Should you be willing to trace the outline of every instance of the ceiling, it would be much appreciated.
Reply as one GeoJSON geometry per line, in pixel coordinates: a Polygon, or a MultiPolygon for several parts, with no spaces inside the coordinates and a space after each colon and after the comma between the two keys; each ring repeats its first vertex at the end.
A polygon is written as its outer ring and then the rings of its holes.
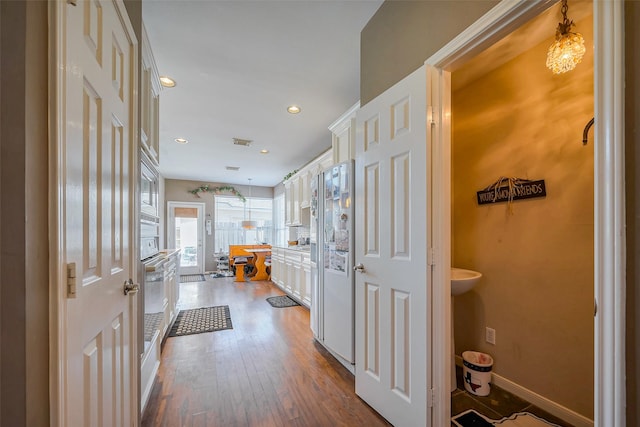
{"type": "Polygon", "coordinates": [[[279,183],[286,174],[308,162],[331,146],[331,134],[327,127],[359,100],[360,32],[381,4],[383,0],[313,0],[261,1],[143,0],[143,18],[160,75],[168,75],[177,81],[176,87],[163,89],[160,98],[160,172],[166,178],[216,183],[247,184],[272,187],[279,183]],[[253,140],[249,147],[234,145],[233,138],[253,140]],[[286,109],[291,104],[300,105],[302,112],[292,116],[286,109]],[[188,144],[176,144],[175,138],[187,138],[188,144]],[[239,167],[237,171],[226,170],[226,166],[239,167]]]}

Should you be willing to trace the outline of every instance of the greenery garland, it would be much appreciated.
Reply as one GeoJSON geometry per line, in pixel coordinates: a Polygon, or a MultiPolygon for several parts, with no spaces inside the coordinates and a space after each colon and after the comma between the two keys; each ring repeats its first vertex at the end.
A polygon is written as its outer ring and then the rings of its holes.
{"type": "Polygon", "coordinates": [[[203,192],[218,194],[222,192],[230,192],[236,196],[244,202],[246,202],[246,198],[237,190],[231,186],[227,186],[211,187],[207,184],[204,184],[193,190],[188,190],[188,192],[196,196],[196,197],[200,197],[198,193],[203,192]]]}

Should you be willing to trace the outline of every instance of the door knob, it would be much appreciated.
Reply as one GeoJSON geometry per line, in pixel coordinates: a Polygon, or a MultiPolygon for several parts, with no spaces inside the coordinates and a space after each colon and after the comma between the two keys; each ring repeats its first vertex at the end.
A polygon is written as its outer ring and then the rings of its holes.
{"type": "Polygon", "coordinates": [[[353,270],[358,272],[363,273],[365,270],[364,265],[361,263],[360,263],[353,267],[353,270]]]}
{"type": "Polygon", "coordinates": [[[135,294],[139,291],[139,284],[135,283],[134,284],[131,278],[124,282],[124,295],[135,294]]]}

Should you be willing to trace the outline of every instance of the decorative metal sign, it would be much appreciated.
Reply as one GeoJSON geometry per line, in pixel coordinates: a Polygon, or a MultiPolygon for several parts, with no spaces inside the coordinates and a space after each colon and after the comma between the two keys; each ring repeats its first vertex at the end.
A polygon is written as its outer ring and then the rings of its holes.
{"type": "Polygon", "coordinates": [[[504,202],[510,202],[517,200],[544,197],[546,196],[546,189],[544,180],[538,180],[534,181],[515,178],[511,178],[501,177],[498,181],[482,190],[477,192],[477,201],[479,205],[490,204],[504,202]]]}

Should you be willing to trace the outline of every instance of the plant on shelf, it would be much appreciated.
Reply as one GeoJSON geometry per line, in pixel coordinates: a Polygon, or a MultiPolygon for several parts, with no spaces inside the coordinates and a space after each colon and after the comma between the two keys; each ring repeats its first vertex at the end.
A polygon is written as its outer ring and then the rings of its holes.
{"type": "Polygon", "coordinates": [[[298,170],[296,169],[287,174],[283,179],[283,181],[286,181],[298,172],[298,170]]]}
{"type": "Polygon", "coordinates": [[[215,187],[204,184],[193,190],[188,190],[188,192],[200,198],[199,193],[204,192],[216,194],[219,194],[223,192],[228,192],[236,196],[245,203],[247,199],[237,190],[232,186],[221,186],[215,187]]]}

